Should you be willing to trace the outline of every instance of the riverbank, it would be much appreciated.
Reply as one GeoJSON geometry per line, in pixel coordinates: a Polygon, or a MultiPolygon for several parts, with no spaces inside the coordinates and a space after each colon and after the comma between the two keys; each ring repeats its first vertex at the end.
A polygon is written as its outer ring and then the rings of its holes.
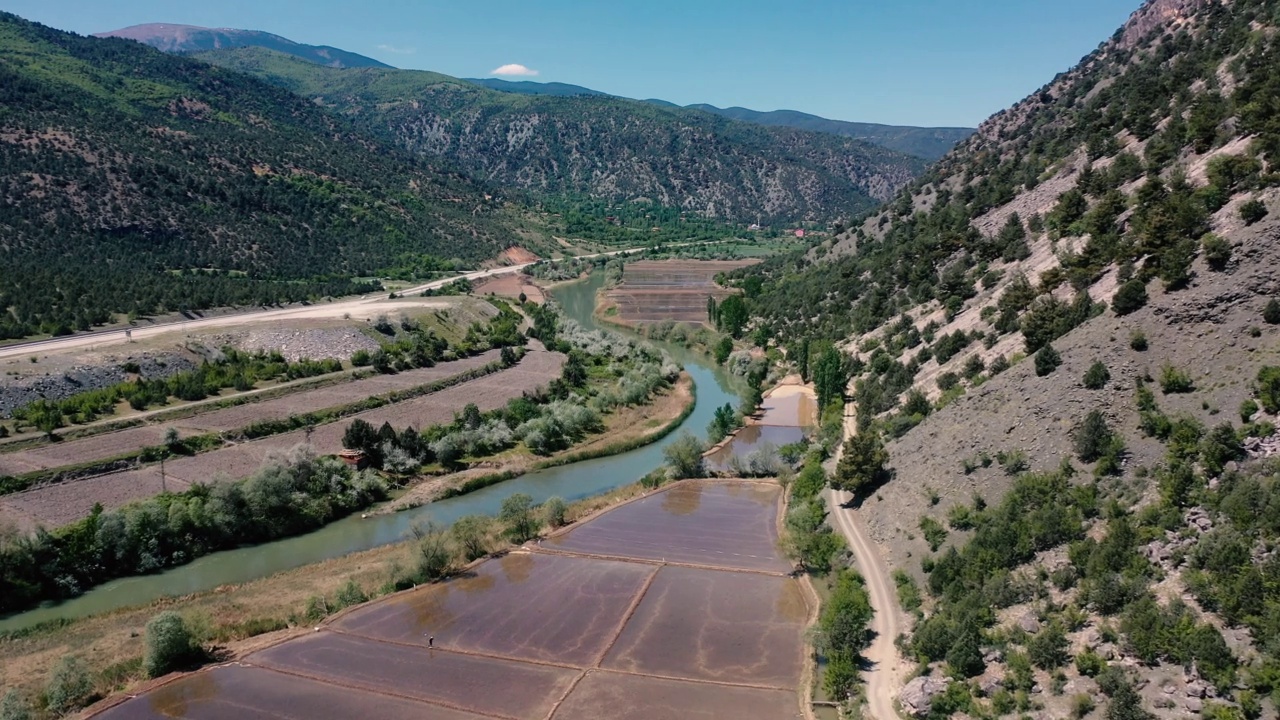
{"type": "Polygon", "coordinates": [[[430,478],[415,485],[396,499],[374,510],[374,514],[396,512],[420,507],[440,499],[454,497],[523,475],[528,472],[565,465],[591,459],[608,457],[639,448],[664,438],[682,423],[693,411],[696,401],[696,390],[692,377],[686,372],[682,372],[678,381],[669,389],[658,395],[647,405],[622,407],[604,418],[605,430],[572,447],[547,457],[538,456],[524,448],[501,454],[494,460],[466,471],[430,478]]]}
{"type": "Polygon", "coordinates": [[[751,416],[745,417],[743,425],[729,433],[719,442],[711,446],[703,453],[703,457],[710,459],[727,452],[728,447],[742,434],[751,433],[753,428],[776,427],[812,428],[817,426],[816,393],[811,385],[804,383],[798,375],[790,375],[781,379],[779,383],[764,393],[761,405],[751,416]]]}

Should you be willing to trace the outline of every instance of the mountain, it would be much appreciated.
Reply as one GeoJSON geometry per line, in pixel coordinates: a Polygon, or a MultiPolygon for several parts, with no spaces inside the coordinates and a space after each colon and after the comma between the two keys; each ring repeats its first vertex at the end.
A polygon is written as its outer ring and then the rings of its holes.
{"type": "Polygon", "coordinates": [[[896,151],[934,161],[939,159],[974,132],[973,128],[895,126],[834,120],[792,110],[758,111],[739,107],[721,108],[705,104],[693,104],[685,107],[712,113],[736,120],[770,126],[780,126],[847,136],[896,151]]]}
{"type": "Polygon", "coordinates": [[[107,321],[112,314],[282,302],[368,291],[370,283],[353,279],[403,268],[432,269],[451,258],[472,262],[493,257],[517,240],[502,219],[501,208],[468,179],[427,167],[415,158],[354,130],[350,123],[287,91],[241,74],[121,39],[80,37],[0,13],[0,309],[0,338],[20,337],[39,332],[59,334],[107,321]]]}
{"type": "MultiPolygon", "coordinates": [[[[974,132],[973,128],[930,128],[850,122],[828,119],[806,113],[790,110],[763,112],[740,107],[722,108],[706,104],[684,105],[686,109],[703,111],[740,121],[769,126],[789,127],[802,130],[835,134],[862,140],[874,145],[933,161],[939,159],[958,143],[974,132]]],[[[496,90],[519,94],[565,96],[612,96],[606,93],[575,85],[526,81],[515,82],[490,78],[486,79],[467,79],[466,81],[496,90]]],[[[657,99],[649,99],[644,101],[665,108],[680,108],[677,104],[657,99]]]]}
{"type": "Polygon", "coordinates": [[[510,81],[494,78],[466,78],[465,81],[497,91],[520,94],[557,96],[561,97],[584,96],[612,96],[606,93],[575,85],[555,82],[510,81]]]}
{"type": "MultiPolygon", "coordinates": [[[[1271,550],[1280,544],[1276,428],[1280,403],[1280,65],[1280,11],[1268,0],[1148,0],[1108,41],[1021,102],[993,116],[928,173],[833,241],[737,273],[754,317],[748,329],[789,349],[788,357],[823,358],[824,383],[843,366],[855,422],[832,482],[852,491],[868,536],[881,545],[905,601],[922,610],[902,648],[928,679],[913,680],[901,699],[931,716],[996,716],[1033,707],[1044,717],[1249,717],[1280,697],[1271,673],[1280,665],[1280,566],[1271,550]]],[[[841,411],[826,414],[838,436],[841,411]]]]}
{"type": "Polygon", "coordinates": [[[694,111],[659,108],[647,103],[606,96],[563,97],[499,92],[435,73],[401,70],[324,68],[260,48],[242,48],[201,53],[199,58],[260,77],[302,95],[413,152],[447,161],[482,181],[557,195],[583,195],[622,201],[642,199],[714,217],[746,221],[762,218],[786,222],[823,222],[860,213],[888,198],[924,170],[922,160],[851,139],[784,128],[768,128],[694,111]]]}
{"type": "Polygon", "coordinates": [[[129,39],[149,45],[165,52],[187,54],[223,48],[262,47],[288,54],[319,65],[342,68],[353,67],[370,67],[387,68],[391,66],[371,58],[332,47],[302,44],[274,34],[259,31],[224,28],[209,28],[176,24],[143,24],[94,35],[98,37],[115,37],[129,39]]]}

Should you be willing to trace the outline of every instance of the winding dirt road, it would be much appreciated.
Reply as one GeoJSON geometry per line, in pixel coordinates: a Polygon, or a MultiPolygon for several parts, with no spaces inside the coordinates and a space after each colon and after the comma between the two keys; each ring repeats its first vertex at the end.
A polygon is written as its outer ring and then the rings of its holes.
{"type": "MultiPolygon", "coordinates": [[[[828,489],[826,493],[831,523],[847,540],[857,566],[866,581],[874,614],[871,628],[876,635],[864,656],[870,667],[864,674],[867,684],[868,715],[879,720],[895,720],[899,718],[894,702],[909,669],[897,650],[895,639],[908,627],[897,599],[897,592],[888,567],[874,542],[869,539],[858,511],[844,506],[851,498],[850,493],[828,489]]],[[[844,420],[844,434],[846,439],[857,433],[856,406],[847,401],[844,420]]],[[[842,446],[837,453],[837,461],[843,451],[842,446]]]]}

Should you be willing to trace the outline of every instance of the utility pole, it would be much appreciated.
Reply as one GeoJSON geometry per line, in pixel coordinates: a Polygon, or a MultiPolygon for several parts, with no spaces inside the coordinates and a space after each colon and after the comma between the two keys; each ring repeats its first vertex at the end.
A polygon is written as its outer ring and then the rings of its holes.
{"type": "Polygon", "coordinates": [[[162,487],[162,493],[167,492],[166,478],[165,467],[165,462],[166,456],[162,456],[160,462],[160,468],[162,487]]]}

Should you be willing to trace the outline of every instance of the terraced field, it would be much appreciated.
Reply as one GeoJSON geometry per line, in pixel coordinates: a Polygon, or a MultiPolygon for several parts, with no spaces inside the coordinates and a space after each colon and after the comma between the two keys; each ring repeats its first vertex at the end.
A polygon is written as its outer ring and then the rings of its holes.
{"type": "MultiPolygon", "coordinates": [[[[39,525],[56,527],[89,515],[96,503],[110,509],[157,494],[163,486],[169,490],[181,490],[197,482],[208,483],[245,477],[259,468],[269,452],[284,451],[308,440],[308,431],[299,430],[230,446],[165,463],[163,471],[159,465],[149,465],[138,469],[49,485],[0,498],[0,512],[23,528],[39,525]]],[[[498,409],[510,400],[545,385],[558,376],[565,357],[559,353],[533,350],[516,366],[427,395],[363,412],[313,429],[308,441],[322,454],[338,452],[345,429],[355,418],[364,419],[376,427],[387,421],[398,429],[411,425],[419,429],[450,420],[468,403],[474,403],[483,411],[498,409]]],[[[453,375],[481,365],[488,354],[465,360],[466,366],[453,365],[453,375]]],[[[375,395],[389,390],[367,386],[375,395]]],[[[370,380],[392,380],[408,373],[370,380]]],[[[308,401],[294,399],[294,406],[301,407],[308,401]]],[[[419,375],[415,385],[431,381],[419,375]]]]}
{"type": "Polygon", "coordinates": [[[641,323],[668,320],[692,323],[707,323],[707,300],[713,297],[719,301],[736,292],[716,285],[714,279],[717,274],[757,263],[759,260],[711,261],[666,260],[662,261],[641,261],[627,264],[624,269],[622,284],[606,293],[607,301],[617,307],[619,319],[627,323],[641,323]]]}
{"type": "Polygon", "coordinates": [[[251,654],[239,663],[187,675],[99,713],[102,720],[180,717],[238,720],[247,717],[356,717],[541,720],[734,718],[768,720],[802,717],[798,691],[806,659],[803,635],[814,606],[776,547],[780,489],[775,484],[734,481],[688,481],[614,509],[546,541],[485,562],[451,581],[403,592],[343,614],[314,632],[251,654]]]}

